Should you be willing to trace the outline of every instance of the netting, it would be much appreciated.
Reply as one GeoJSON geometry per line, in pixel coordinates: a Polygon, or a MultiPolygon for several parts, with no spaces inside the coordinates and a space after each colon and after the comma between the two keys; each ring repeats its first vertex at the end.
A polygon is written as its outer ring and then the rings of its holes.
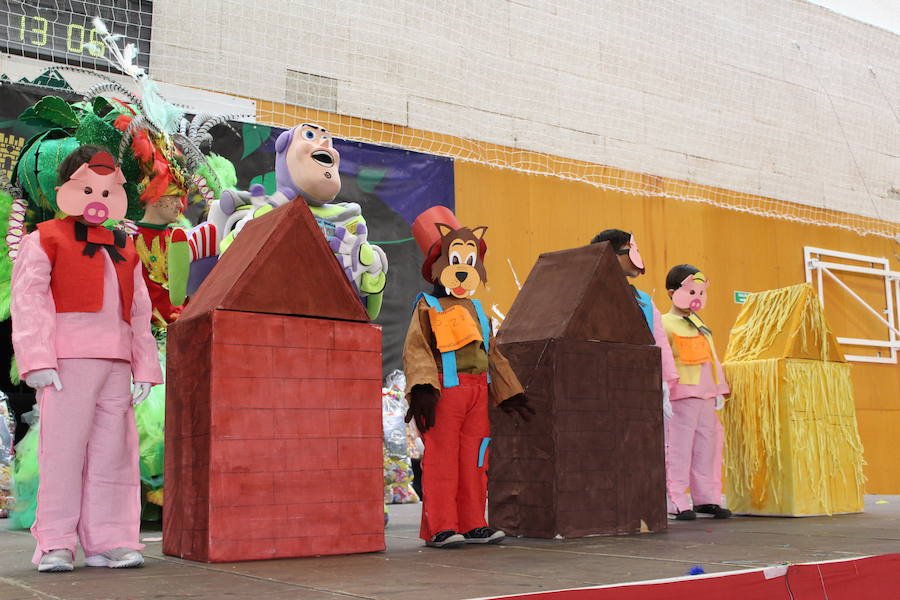
{"type": "Polygon", "coordinates": [[[847,18],[801,0],[754,0],[728,3],[717,0],[580,0],[533,2],[490,1],[348,0],[339,3],[314,0],[99,0],[0,0],[0,34],[7,51],[5,71],[13,69],[21,55],[91,68],[103,66],[88,17],[99,14],[113,31],[137,43],[154,79],[194,90],[209,90],[254,108],[257,123],[286,126],[302,121],[317,121],[341,137],[417,150],[500,167],[585,182],[604,189],[706,203],[755,214],[891,237],[900,234],[900,36],[847,18]]]}

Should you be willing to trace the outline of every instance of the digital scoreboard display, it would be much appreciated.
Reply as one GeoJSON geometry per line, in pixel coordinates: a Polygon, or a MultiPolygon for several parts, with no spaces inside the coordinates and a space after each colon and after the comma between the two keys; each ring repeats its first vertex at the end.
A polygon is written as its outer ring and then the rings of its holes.
{"type": "Polygon", "coordinates": [[[12,54],[38,58],[89,69],[113,70],[106,58],[108,52],[92,23],[93,17],[101,17],[110,33],[124,36],[119,40],[120,49],[129,43],[135,44],[139,51],[136,62],[149,73],[149,65],[152,11],[152,0],[0,0],[0,50],[12,54]]]}

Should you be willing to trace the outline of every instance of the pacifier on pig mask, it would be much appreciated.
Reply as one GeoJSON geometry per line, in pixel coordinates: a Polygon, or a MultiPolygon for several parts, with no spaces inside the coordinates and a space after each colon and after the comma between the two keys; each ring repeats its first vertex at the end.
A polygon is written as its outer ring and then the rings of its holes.
{"type": "Polygon", "coordinates": [[[699,272],[688,276],[682,281],[679,288],[673,292],[672,297],[673,304],[680,309],[696,312],[702,309],[706,303],[706,290],[708,286],[708,281],[702,273],[699,272]]]}
{"type": "Polygon", "coordinates": [[[70,216],[80,216],[91,225],[99,225],[109,220],[117,221],[124,218],[127,210],[127,196],[124,188],[125,178],[120,168],[117,167],[112,156],[106,152],[98,152],[92,156],[88,162],[83,164],[71,175],[70,179],[57,188],[57,204],[60,210],[70,216]]]}

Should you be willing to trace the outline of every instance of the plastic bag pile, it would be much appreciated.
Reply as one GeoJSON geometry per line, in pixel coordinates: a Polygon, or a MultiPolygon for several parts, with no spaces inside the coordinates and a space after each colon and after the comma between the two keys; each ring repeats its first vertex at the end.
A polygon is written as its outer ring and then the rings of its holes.
{"type": "Polygon", "coordinates": [[[12,484],[12,466],[13,444],[15,429],[15,423],[6,394],[0,391],[0,518],[7,518],[13,503],[12,484]]]}
{"type": "Polygon", "coordinates": [[[401,371],[395,370],[387,376],[382,392],[384,444],[384,467],[385,503],[412,503],[419,502],[419,498],[412,486],[413,476],[409,447],[410,443],[410,435],[404,419],[408,407],[404,396],[405,384],[405,376],[401,371]]]}

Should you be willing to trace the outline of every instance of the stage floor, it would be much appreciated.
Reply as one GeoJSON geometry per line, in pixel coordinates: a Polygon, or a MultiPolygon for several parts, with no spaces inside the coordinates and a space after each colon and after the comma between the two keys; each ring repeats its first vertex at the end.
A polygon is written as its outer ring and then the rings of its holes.
{"type": "MultiPolygon", "coordinates": [[[[117,570],[77,567],[73,573],[38,574],[29,562],[34,545],[28,532],[0,531],[0,600],[41,599],[89,600],[101,599],[193,599],[252,598],[305,600],[310,599],[464,599],[683,576],[696,564],[709,573],[732,571],[784,563],[814,562],[900,552],[900,496],[867,496],[865,514],[800,519],[739,517],[724,521],[671,522],[667,533],[565,540],[508,539],[503,545],[444,550],[425,548],[417,537],[420,505],[391,506],[385,552],[363,555],[208,565],[179,560],[162,555],[160,541],[146,541],[146,564],[142,569],[117,570]]],[[[159,539],[159,531],[143,531],[142,538],[159,539]]]]}

